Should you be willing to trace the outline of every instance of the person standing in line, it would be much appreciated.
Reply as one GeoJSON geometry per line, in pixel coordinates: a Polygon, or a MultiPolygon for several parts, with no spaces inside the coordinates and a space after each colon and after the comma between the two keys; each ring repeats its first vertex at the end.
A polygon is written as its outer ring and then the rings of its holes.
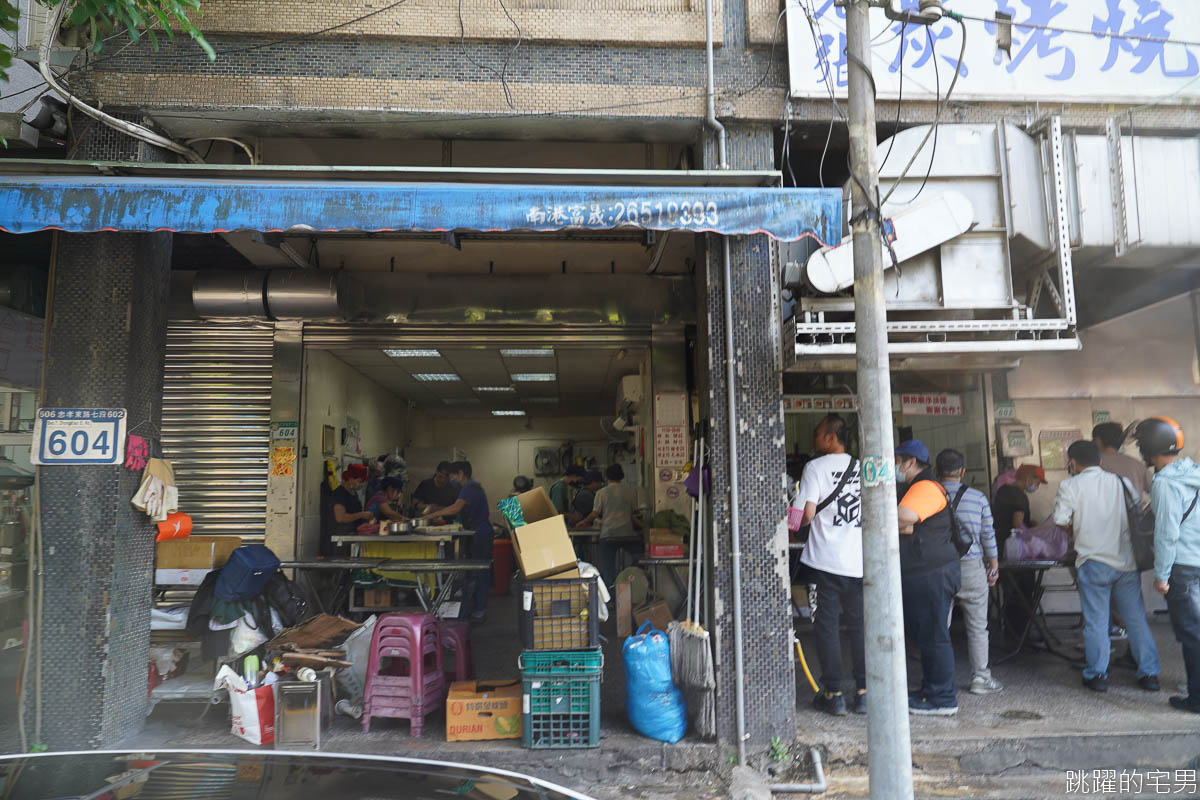
{"type": "Polygon", "coordinates": [[[1124,442],[1124,429],[1118,422],[1108,422],[1094,426],[1092,433],[1092,440],[1101,453],[1101,469],[1127,479],[1142,498],[1148,497],[1150,490],[1150,480],[1147,466],[1139,460],[1119,452],[1124,442]]]}
{"type": "Polygon", "coordinates": [[[633,489],[624,485],[624,472],[620,464],[612,464],[606,470],[607,484],[596,493],[593,511],[575,526],[580,529],[589,528],[598,517],[601,522],[600,540],[601,574],[606,585],[612,586],[616,578],[617,557],[620,547],[619,540],[632,538],[635,534],[633,523],[633,514],[637,504],[637,494],[633,489]]]}
{"type": "Polygon", "coordinates": [[[953,716],[958,711],[954,653],[949,634],[948,622],[954,598],[961,588],[961,568],[959,554],[951,538],[951,513],[943,486],[936,481],[926,446],[916,439],[903,442],[895,448],[900,544],[899,549],[904,617],[909,638],[920,650],[922,666],[921,688],[909,694],[909,711],[915,715],[953,716]]]}
{"type": "Polygon", "coordinates": [[[1110,607],[1113,603],[1126,623],[1131,650],[1138,665],[1137,682],[1145,691],[1159,691],[1159,655],[1148,623],[1130,537],[1125,488],[1120,477],[1100,469],[1101,452],[1093,442],[1081,440],[1070,445],[1067,452],[1069,477],[1059,485],[1053,516],[1055,523],[1071,532],[1076,558],[1077,583],[1084,623],[1083,631],[1085,654],[1082,682],[1085,687],[1097,692],[1107,692],[1110,655],[1110,607]]]}
{"type": "Polygon", "coordinates": [[[1134,435],[1143,459],[1156,470],[1151,483],[1152,506],[1155,513],[1155,590],[1165,595],[1173,630],[1182,650],[1187,680],[1187,695],[1171,696],[1168,703],[1180,711],[1200,714],[1200,466],[1180,453],[1184,445],[1184,434],[1180,425],[1168,417],[1155,417],[1143,421],[1137,427],[1134,435]]]}
{"type": "Polygon", "coordinates": [[[991,588],[998,581],[998,553],[991,509],[986,496],[981,492],[964,484],[965,458],[961,452],[947,448],[936,455],[937,476],[951,499],[951,506],[960,524],[972,537],[972,547],[961,559],[961,588],[954,597],[962,609],[966,626],[972,674],[969,690],[972,694],[982,695],[1002,691],[1002,685],[993,678],[989,666],[988,606],[991,588]]]}
{"type": "Polygon", "coordinates": [[[847,714],[847,704],[843,691],[842,641],[839,629],[844,623],[851,650],[856,691],[853,706],[854,713],[866,713],[866,685],[863,616],[863,568],[861,514],[861,491],[857,460],[846,452],[849,433],[843,417],[831,413],[820,421],[813,434],[813,450],[819,456],[806,464],[793,505],[803,510],[803,524],[810,524],[810,534],[800,559],[808,574],[806,581],[815,587],[814,630],[818,655],[822,670],[821,687],[813,700],[814,709],[838,716],[847,714]]]}
{"type": "Polygon", "coordinates": [[[582,483],[586,474],[585,470],[579,465],[571,464],[566,468],[563,476],[552,484],[549,491],[550,498],[558,513],[565,515],[571,511],[571,490],[582,483]]]}
{"type": "MultiPolygon", "coordinates": [[[[458,498],[447,507],[429,513],[419,519],[426,519],[438,516],[449,517],[458,514],[466,527],[474,532],[471,549],[471,558],[490,561],[492,557],[493,531],[489,516],[490,509],[485,492],[480,483],[472,477],[472,465],[467,461],[457,461],[448,465],[448,477],[460,487],[458,498]]],[[[479,624],[485,621],[489,590],[491,586],[492,574],[490,570],[471,573],[471,588],[463,594],[472,600],[472,609],[469,619],[472,624],[479,624]]]]}

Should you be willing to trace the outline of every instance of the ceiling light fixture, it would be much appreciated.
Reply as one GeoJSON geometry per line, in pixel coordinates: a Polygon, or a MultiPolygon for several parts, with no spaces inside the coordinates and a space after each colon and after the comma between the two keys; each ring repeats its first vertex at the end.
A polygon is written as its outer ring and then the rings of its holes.
{"type": "Polygon", "coordinates": [[[507,357],[540,357],[553,356],[554,352],[553,348],[509,348],[500,350],[501,355],[507,357]]]}
{"type": "Polygon", "coordinates": [[[480,386],[478,387],[474,387],[474,391],[478,392],[501,393],[511,393],[516,391],[515,387],[509,386],[480,386]]]}
{"type": "Polygon", "coordinates": [[[441,358],[440,351],[433,349],[383,349],[384,354],[393,358],[441,358]]]}
{"type": "Polygon", "coordinates": [[[552,382],[556,380],[556,373],[515,373],[510,376],[514,382],[552,382]]]}
{"type": "Polygon", "coordinates": [[[415,380],[422,382],[453,382],[462,380],[456,373],[414,373],[410,376],[415,380]]]}
{"type": "Polygon", "coordinates": [[[525,416],[525,411],[521,410],[494,410],[490,413],[494,416],[525,416]]]}

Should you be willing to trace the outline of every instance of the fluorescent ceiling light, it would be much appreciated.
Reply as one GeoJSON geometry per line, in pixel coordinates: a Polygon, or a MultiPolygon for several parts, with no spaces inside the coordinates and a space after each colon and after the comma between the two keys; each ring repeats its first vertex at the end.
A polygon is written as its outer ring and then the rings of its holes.
{"type": "Polygon", "coordinates": [[[554,352],[553,348],[506,348],[500,350],[501,355],[507,357],[536,357],[553,356],[554,352]]]}
{"type": "Polygon", "coordinates": [[[454,382],[462,379],[455,373],[414,373],[410,376],[416,380],[422,382],[454,382]]]}
{"type": "Polygon", "coordinates": [[[441,357],[440,351],[433,349],[384,349],[384,354],[393,358],[437,358],[441,357]]]}
{"type": "Polygon", "coordinates": [[[509,386],[480,386],[474,387],[474,391],[478,392],[499,393],[511,393],[516,391],[515,387],[509,386]]]}
{"type": "Polygon", "coordinates": [[[556,373],[515,373],[510,376],[514,382],[552,382],[556,380],[556,373]]]}
{"type": "Polygon", "coordinates": [[[490,413],[495,416],[525,416],[525,411],[521,410],[494,410],[490,413]]]}

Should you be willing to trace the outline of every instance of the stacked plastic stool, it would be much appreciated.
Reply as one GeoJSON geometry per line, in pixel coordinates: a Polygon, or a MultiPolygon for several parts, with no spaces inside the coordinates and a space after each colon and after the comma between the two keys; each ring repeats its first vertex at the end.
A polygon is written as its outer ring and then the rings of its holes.
{"type": "Polygon", "coordinates": [[[410,720],[412,736],[421,736],[425,716],[445,705],[446,690],[442,645],[437,618],[431,613],[416,614],[385,614],[378,619],[374,630],[365,681],[362,723],[364,732],[369,731],[372,717],[402,718],[410,720]]]}
{"type": "Polygon", "coordinates": [[[473,680],[475,676],[475,669],[471,644],[470,623],[465,620],[439,620],[439,628],[443,647],[452,650],[454,654],[453,670],[448,672],[448,680],[452,682],[473,680]]]}

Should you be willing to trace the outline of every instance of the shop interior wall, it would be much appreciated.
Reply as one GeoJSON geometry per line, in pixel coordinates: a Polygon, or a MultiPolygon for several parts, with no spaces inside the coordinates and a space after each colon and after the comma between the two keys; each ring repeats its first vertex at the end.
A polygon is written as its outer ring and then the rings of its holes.
{"type": "Polygon", "coordinates": [[[332,457],[339,472],[346,464],[393,451],[404,443],[410,413],[405,401],[326,351],[309,349],[305,355],[302,442],[302,452],[299,479],[300,554],[315,555],[320,531],[320,488],[324,459],[332,457]],[[347,424],[347,416],[358,420],[361,440],[360,451],[355,451],[353,443],[340,445],[340,432],[347,424]],[[334,455],[328,457],[322,453],[322,429],[325,424],[335,427],[334,455]]]}
{"type": "MultiPolygon", "coordinates": [[[[961,416],[923,416],[903,415],[899,417],[901,425],[911,427],[913,437],[922,441],[927,446],[932,460],[936,459],[937,453],[950,447],[964,454],[967,467],[965,479],[967,484],[987,493],[990,486],[987,423],[982,391],[978,388],[972,388],[958,393],[962,400],[963,412],[961,416]]],[[[899,408],[898,397],[895,407],[899,408]]]]}
{"type": "MultiPolygon", "coordinates": [[[[532,415],[525,417],[502,417],[485,419],[438,417],[419,414],[413,417],[411,445],[421,447],[456,447],[464,451],[473,468],[474,477],[481,483],[491,504],[511,493],[514,476],[524,475],[534,480],[534,484],[548,488],[556,476],[535,476],[534,453],[538,447],[559,447],[569,440],[573,442],[575,455],[595,458],[599,469],[603,471],[609,460],[608,442],[600,430],[601,417],[561,417],[532,415]]],[[[414,489],[417,482],[429,476],[410,474],[410,483],[414,489]]]]}

